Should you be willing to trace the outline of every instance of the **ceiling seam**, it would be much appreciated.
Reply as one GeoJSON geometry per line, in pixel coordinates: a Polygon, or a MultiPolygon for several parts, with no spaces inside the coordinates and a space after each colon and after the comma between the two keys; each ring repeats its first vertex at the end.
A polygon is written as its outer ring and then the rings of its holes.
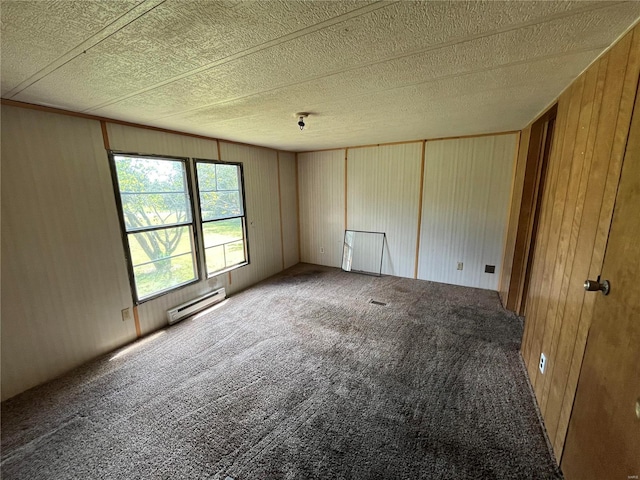
{"type": "Polygon", "coordinates": [[[120,16],[102,29],[71,49],[43,68],[20,83],[6,94],[7,98],[12,98],[19,94],[23,91],[62,67],[76,58],[110,37],[150,11],[156,8],[167,0],[144,0],[120,16]],[[133,15],[133,19],[129,20],[133,15]]]}
{"type": "MultiPolygon", "coordinates": [[[[203,105],[167,115],[158,117],[158,119],[163,119],[182,116],[187,114],[219,105],[223,105],[231,102],[248,98],[258,95],[273,92],[285,88],[315,81],[364,68],[386,63],[391,61],[403,59],[422,54],[439,50],[484,38],[487,38],[523,28],[545,23],[588,12],[611,7],[625,2],[613,2],[594,6],[584,7],[560,14],[549,16],[537,21],[524,22],[516,25],[440,43],[426,48],[417,49],[399,56],[391,56],[383,59],[361,64],[344,69],[335,70],[331,72],[302,80],[277,86],[266,90],[262,90],[249,94],[203,105]]],[[[105,102],[104,107],[141,94],[135,93],[114,101],[105,102]]],[[[588,50],[593,50],[606,47],[606,45],[580,50],[574,50],[575,53],[581,53],[588,50]]],[[[104,106],[98,106],[83,110],[83,112],[98,110],[104,106]]],[[[147,91],[164,86],[164,85],[148,87],[147,91]]],[[[565,51],[557,56],[566,55],[565,51]]]]}
{"type": "MultiPolygon", "coordinates": [[[[370,8],[374,5],[378,5],[381,1],[371,6],[350,12],[359,12],[364,9],[368,10],[352,17],[346,18],[349,14],[345,14],[277,39],[279,42],[274,41],[266,42],[258,46],[230,56],[176,76],[166,80],[115,99],[81,110],[86,113],[96,111],[110,105],[115,104],[130,98],[162,87],[175,82],[198,74],[213,68],[236,60],[297,38],[306,30],[311,30],[303,34],[312,33],[356,17],[365,15],[381,8],[386,8],[400,2],[387,3],[377,8],[370,8]],[[295,34],[296,36],[290,39],[282,40],[295,34]],[[334,21],[328,25],[324,24],[334,21]]],[[[378,60],[347,69],[336,71],[325,76],[329,76],[339,73],[351,71],[360,68],[386,62],[390,60],[399,59],[449,46],[495,35],[568,17],[591,11],[607,8],[624,3],[623,1],[617,1],[585,6],[568,11],[513,25],[500,29],[460,38],[421,49],[415,50],[404,55],[378,60]]],[[[205,108],[217,104],[213,103],[187,110],[183,110],[180,114],[205,108]]]]}
{"type": "Polygon", "coordinates": [[[188,77],[193,76],[221,65],[240,59],[266,49],[300,38],[301,36],[316,32],[351,19],[359,17],[380,9],[388,7],[400,2],[393,2],[379,1],[364,7],[360,8],[332,18],[288,34],[262,43],[207,64],[201,66],[152,85],[115,99],[82,110],[82,112],[90,112],[125,100],[131,97],[136,96],[178,81],[188,77]]]}
{"type": "MultiPolygon", "coordinates": [[[[452,74],[434,78],[418,82],[410,83],[400,86],[376,90],[370,90],[364,93],[342,97],[332,97],[331,103],[344,98],[356,98],[383,92],[388,92],[449,79],[457,78],[500,69],[557,58],[583,53],[599,51],[608,45],[598,46],[554,54],[506,63],[500,65],[472,70],[456,74],[452,74]]],[[[238,98],[242,99],[258,95],[265,92],[272,92],[284,87],[278,87],[278,88],[238,98]]],[[[217,103],[211,106],[222,105],[238,100],[232,99],[227,101],[217,103]]],[[[177,114],[161,117],[155,117],[159,120],[171,117],[180,117],[177,114]]],[[[237,118],[251,118],[251,116],[243,116],[237,118]]],[[[322,102],[315,105],[322,105],[327,102],[322,102]]],[[[212,125],[204,123],[203,126],[212,125]]]]}

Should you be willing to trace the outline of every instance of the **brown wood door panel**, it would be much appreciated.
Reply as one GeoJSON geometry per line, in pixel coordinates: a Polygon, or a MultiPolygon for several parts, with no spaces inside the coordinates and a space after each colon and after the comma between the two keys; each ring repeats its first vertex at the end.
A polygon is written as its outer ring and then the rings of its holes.
{"type": "MultiPolygon", "coordinates": [[[[601,110],[594,131],[596,149],[592,158],[582,158],[585,174],[585,193],[582,205],[574,206],[577,225],[576,243],[567,247],[567,255],[573,257],[565,272],[559,274],[564,283],[560,293],[564,301],[559,309],[549,350],[549,357],[553,360],[546,378],[543,400],[545,406],[545,420],[556,455],[560,455],[566,430],[559,428],[559,418],[565,402],[566,389],[575,390],[575,384],[569,385],[567,381],[573,357],[577,355],[582,359],[585,344],[576,344],[580,324],[589,328],[592,307],[584,303],[583,281],[588,277],[594,259],[600,259],[600,263],[593,266],[599,271],[606,241],[597,242],[597,235],[602,209],[612,212],[613,202],[606,204],[604,194],[607,181],[610,177],[617,183],[620,171],[618,162],[614,162],[611,147],[614,139],[618,116],[623,115],[618,109],[622,95],[631,39],[629,36],[602,61],[607,61],[606,79],[601,110]]],[[[598,71],[593,68],[593,79],[597,78],[598,71]]]]}
{"type": "MultiPolygon", "coordinates": [[[[570,275],[576,253],[577,236],[576,225],[579,229],[583,211],[583,204],[589,178],[591,159],[584,156],[593,115],[599,68],[594,68],[589,70],[585,76],[585,86],[582,93],[582,97],[571,164],[571,174],[568,184],[558,242],[558,253],[553,274],[547,313],[547,326],[545,330],[542,345],[549,359],[547,371],[541,380],[543,382],[539,400],[544,413],[549,408],[548,399],[550,379],[554,378],[555,367],[563,365],[557,355],[557,350],[560,337],[559,330],[573,327],[572,322],[563,322],[563,318],[570,278],[567,278],[567,271],[570,275]]],[[[553,439],[557,423],[553,417],[546,415],[545,419],[549,436],[553,439]]]]}
{"type": "MultiPolygon", "coordinates": [[[[610,160],[601,205],[600,214],[597,225],[593,253],[588,269],[588,278],[595,278],[601,270],[615,202],[628,136],[640,72],[640,29],[636,29],[630,46],[627,66],[624,76],[624,82],[619,103],[618,113],[613,141],[610,152],[610,160]]],[[[568,371],[566,385],[561,403],[561,408],[554,448],[557,452],[561,452],[565,441],[568,425],[586,345],[588,331],[592,321],[594,296],[586,296],[584,300],[580,320],[574,342],[573,354],[568,371]]],[[[579,291],[581,272],[573,280],[575,290],[579,291]]],[[[599,137],[596,141],[596,146],[600,148],[599,137]]],[[[577,244],[580,252],[581,245],[577,244]]]]}
{"type": "Polygon", "coordinates": [[[585,278],[597,276],[602,265],[631,117],[640,68],[640,26],[636,26],[583,74],[562,95],[559,100],[555,134],[541,204],[537,239],[530,274],[523,341],[521,350],[557,459],[562,454],[593,312],[594,296],[585,296],[582,286],[585,278]],[[547,367],[544,374],[539,373],[538,364],[541,351],[547,356],[547,367]]]}
{"type": "Polygon", "coordinates": [[[637,96],[632,125],[627,146],[601,278],[611,281],[611,292],[607,297],[595,292],[588,292],[594,299],[594,314],[581,371],[561,464],[567,480],[612,479],[624,479],[640,477],[640,421],[635,412],[635,402],[640,400],[640,269],[640,97],[637,96]]]}

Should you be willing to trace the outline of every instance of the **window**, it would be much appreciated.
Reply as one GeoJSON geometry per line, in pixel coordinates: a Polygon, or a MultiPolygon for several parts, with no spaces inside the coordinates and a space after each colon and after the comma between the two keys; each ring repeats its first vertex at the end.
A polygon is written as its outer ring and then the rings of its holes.
{"type": "Polygon", "coordinates": [[[243,177],[241,164],[196,160],[196,173],[207,275],[210,276],[248,263],[243,177]]]}
{"type": "Polygon", "coordinates": [[[173,289],[198,280],[193,218],[187,160],[183,159],[166,158],[119,154],[110,154],[124,236],[125,248],[128,252],[129,270],[136,303],[152,298],[173,289]]]}

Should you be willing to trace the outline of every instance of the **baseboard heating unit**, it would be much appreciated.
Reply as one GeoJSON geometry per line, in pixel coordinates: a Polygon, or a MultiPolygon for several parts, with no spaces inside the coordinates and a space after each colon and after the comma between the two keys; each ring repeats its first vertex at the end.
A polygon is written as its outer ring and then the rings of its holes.
{"type": "Polygon", "coordinates": [[[167,315],[168,323],[171,325],[181,320],[202,310],[212,306],[222,301],[226,298],[225,288],[221,288],[178,306],[168,310],[167,315]]]}

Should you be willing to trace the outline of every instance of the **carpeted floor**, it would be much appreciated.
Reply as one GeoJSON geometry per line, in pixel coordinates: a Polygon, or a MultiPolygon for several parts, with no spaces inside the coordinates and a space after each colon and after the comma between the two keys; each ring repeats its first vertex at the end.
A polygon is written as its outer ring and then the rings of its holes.
{"type": "Polygon", "coordinates": [[[518,351],[523,327],[518,318],[502,309],[495,292],[392,277],[370,277],[327,268],[302,264],[232,298],[214,311],[168,328],[138,348],[102,358],[52,382],[2,403],[2,479],[236,479],[551,479],[562,478],[548,449],[518,351]],[[368,303],[372,299],[388,304],[384,306],[368,303]]]}

